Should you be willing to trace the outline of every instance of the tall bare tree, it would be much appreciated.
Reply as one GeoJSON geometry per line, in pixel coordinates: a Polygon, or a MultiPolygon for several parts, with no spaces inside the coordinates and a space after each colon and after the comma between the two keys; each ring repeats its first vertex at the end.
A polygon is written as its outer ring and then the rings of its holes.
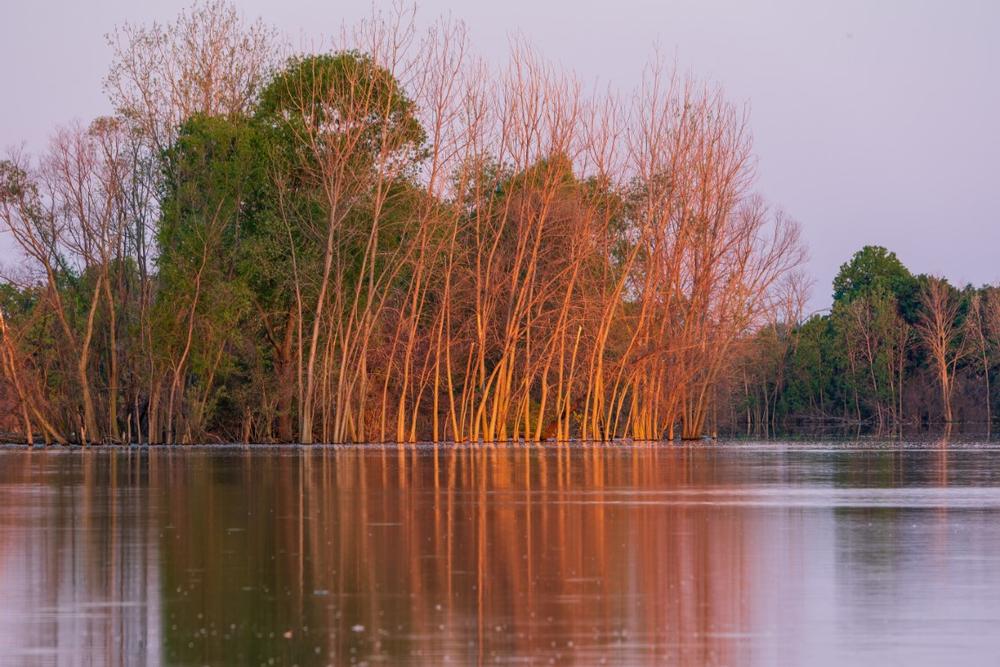
{"type": "Polygon", "coordinates": [[[954,290],[943,278],[930,277],[921,288],[920,300],[922,308],[916,326],[916,331],[932,360],[940,390],[943,419],[947,424],[953,421],[952,399],[954,391],[955,372],[960,361],[966,357],[970,348],[967,333],[958,320],[960,303],[954,290]]]}

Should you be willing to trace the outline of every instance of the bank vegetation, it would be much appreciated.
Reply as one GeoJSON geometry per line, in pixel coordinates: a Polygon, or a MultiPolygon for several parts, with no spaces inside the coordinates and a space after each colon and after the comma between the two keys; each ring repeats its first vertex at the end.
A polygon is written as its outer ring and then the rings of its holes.
{"type": "MultiPolygon", "coordinates": [[[[638,88],[627,93],[594,92],[520,42],[512,46],[507,64],[497,67],[478,59],[463,24],[445,19],[419,30],[413,14],[403,9],[343,29],[330,48],[293,56],[275,31],[223,3],[196,5],[167,25],[124,25],[108,37],[114,56],[104,84],[115,114],[59,129],[40,156],[14,150],[0,162],[0,222],[21,253],[6,268],[0,294],[0,351],[9,429],[27,441],[188,443],[222,441],[307,443],[694,438],[715,430],[720,412],[731,415],[732,383],[740,349],[770,322],[788,319],[803,298],[797,268],[805,258],[796,223],[754,193],[754,154],[746,109],[727,100],[718,88],[681,75],[659,59],[644,68],[638,88]]],[[[942,349],[942,379],[953,365],[949,332],[930,319],[918,330],[942,349]]]]}

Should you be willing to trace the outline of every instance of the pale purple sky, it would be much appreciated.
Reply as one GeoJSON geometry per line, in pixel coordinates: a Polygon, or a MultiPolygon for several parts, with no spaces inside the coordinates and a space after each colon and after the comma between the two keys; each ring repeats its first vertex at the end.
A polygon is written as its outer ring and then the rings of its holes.
{"type": "MultiPolygon", "coordinates": [[[[830,283],[839,265],[865,243],[892,248],[913,271],[943,274],[957,284],[1000,282],[1000,3],[995,0],[728,0],[505,0],[490,3],[423,0],[417,19],[427,23],[445,12],[468,23],[477,52],[496,63],[504,57],[511,34],[522,33],[546,57],[576,71],[585,82],[601,81],[627,90],[635,84],[656,43],[686,71],[723,85],[731,101],[750,103],[758,164],[759,191],[801,222],[812,257],[806,269],[816,280],[811,307],[829,306],[830,283]]],[[[4,74],[0,111],[0,149],[23,143],[37,151],[55,125],[110,112],[100,85],[110,57],[103,35],[122,21],[170,20],[189,0],[5,0],[0,13],[0,57],[4,74]]],[[[334,33],[343,21],[351,22],[371,11],[368,2],[337,3],[314,0],[245,0],[237,3],[250,18],[259,16],[288,35],[294,44],[334,33]]],[[[0,260],[12,257],[9,246],[0,244],[0,260]]]]}

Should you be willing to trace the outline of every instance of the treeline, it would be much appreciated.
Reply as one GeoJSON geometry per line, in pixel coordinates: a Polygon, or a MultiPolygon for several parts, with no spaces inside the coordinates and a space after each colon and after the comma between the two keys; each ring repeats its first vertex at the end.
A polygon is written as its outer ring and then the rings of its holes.
{"type": "Polygon", "coordinates": [[[841,267],[833,283],[833,306],[828,314],[815,314],[799,324],[778,321],[762,328],[745,341],[726,390],[730,408],[726,424],[735,430],[771,431],[820,422],[864,425],[880,431],[916,425],[978,423],[988,429],[996,414],[996,383],[1000,362],[1000,286],[955,288],[943,278],[912,274],[891,251],[875,246],[866,246],[841,267]]]}
{"type": "Polygon", "coordinates": [[[40,157],[12,151],[0,165],[0,220],[25,258],[5,275],[0,306],[0,347],[9,427],[27,441],[181,443],[215,441],[300,442],[449,441],[696,437],[714,427],[720,388],[731,374],[735,351],[786,302],[804,254],[796,225],[753,194],[753,157],[746,113],[706,86],[652,63],[631,94],[587,93],[572,76],[517,45],[499,71],[474,58],[462,24],[442,20],[419,32],[408,15],[378,16],[343,31],[330,51],[288,57],[276,32],[219,2],[194,6],[169,25],[123,26],[108,37],[115,56],[104,84],[116,114],[59,130],[40,157]]]}

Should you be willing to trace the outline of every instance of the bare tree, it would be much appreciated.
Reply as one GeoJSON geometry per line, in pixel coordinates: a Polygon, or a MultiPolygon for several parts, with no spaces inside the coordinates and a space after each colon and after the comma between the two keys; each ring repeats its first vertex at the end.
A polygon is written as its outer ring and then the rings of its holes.
{"type": "Polygon", "coordinates": [[[196,114],[231,117],[250,112],[259,92],[276,65],[280,54],[276,32],[259,20],[248,22],[232,4],[219,0],[207,0],[182,11],[173,23],[144,25],[124,24],[106,36],[113,53],[112,64],[104,82],[105,89],[117,112],[139,129],[157,151],[170,146],[181,123],[196,114]]]}
{"type": "Polygon", "coordinates": [[[935,370],[941,394],[943,419],[947,423],[953,422],[952,399],[954,390],[955,372],[957,365],[969,352],[969,342],[966,332],[958,321],[959,301],[952,288],[944,279],[930,277],[922,287],[920,298],[922,308],[916,327],[917,334],[930,356],[935,370]]]}
{"type": "Polygon", "coordinates": [[[73,127],[57,132],[48,151],[35,167],[15,153],[4,164],[0,219],[44,283],[45,303],[58,325],[62,350],[72,362],[81,407],[75,432],[82,442],[118,437],[118,360],[114,333],[117,304],[111,293],[110,270],[120,254],[123,225],[121,192],[125,169],[112,120],[99,120],[89,128],[73,127]],[[92,373],[96,324],[102,299],[109,319],[109,330],[106,418],[99,423],[92,373]],[[84,307],[78,314],[65,285],[77,284],[84,307]]]}
{"type": "Polygon", "coordinates": [[[992,422],[990,378],[991,362],[991,347],[989,339],[988,322],[984,312],[984,297],[977,293],[970,298],[965,323],[966,337],[970,345],[970,353],[974,353],[980,362],[983,375],[984,387],[984,402],[986,421],[989,426],[992,422]]]}

